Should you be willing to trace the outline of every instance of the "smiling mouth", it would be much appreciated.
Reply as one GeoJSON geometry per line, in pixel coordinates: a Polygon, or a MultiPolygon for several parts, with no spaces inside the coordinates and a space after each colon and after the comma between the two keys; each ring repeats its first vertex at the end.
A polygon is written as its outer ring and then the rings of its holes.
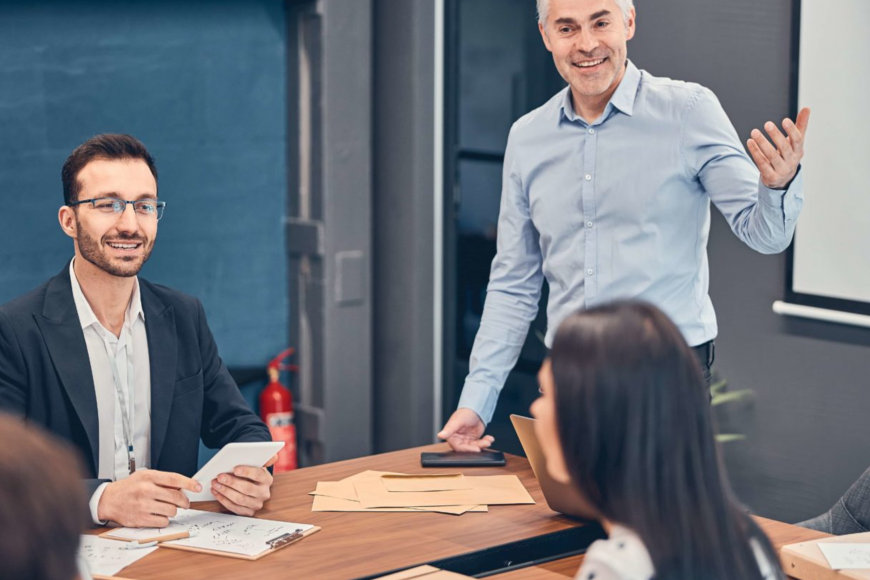
{"type": "Polygon", "coordinates": [[[608,60],[608,57],[592,60],[588,60],[577,62],[572,62],[572,65],[576,68],[586,71],[592,71],[597,69],[608,60]]]}
{"type": "Polygon", "coordinates": [[[134,251],[138,249],[142,244],[138,242],[107,242],[108,246],[114,249],[122,251],[134,251]]]}

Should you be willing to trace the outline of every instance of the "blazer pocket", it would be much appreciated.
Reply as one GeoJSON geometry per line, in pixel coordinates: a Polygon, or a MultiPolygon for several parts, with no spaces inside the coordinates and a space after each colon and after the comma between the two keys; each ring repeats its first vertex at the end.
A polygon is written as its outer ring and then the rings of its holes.
{"type": "Polygon", "coordinates": [[[202,369],[194,375],[176,382],[174,389],[174,397],[178,397],[193,391],[202,389],[203,385],[203,376],[202,369]]]}

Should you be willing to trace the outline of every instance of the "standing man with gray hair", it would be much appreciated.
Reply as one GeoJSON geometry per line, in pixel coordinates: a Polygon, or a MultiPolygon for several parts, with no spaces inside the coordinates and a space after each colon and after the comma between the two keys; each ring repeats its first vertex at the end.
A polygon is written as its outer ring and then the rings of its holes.
{"type": "Polygon", "coordinates": [[[709,294],[709,275],[706,249],[710,226],[710,200],[716,205],[740,240],[765,255],[782,252],[790,243],[802,204],[802,181],[799,169],[810,110],[802,110],[795,121],[784,119],[781,130],[771,122],[751,134],[746,152],[715,94],[701,85],[652,76],[627,60],[627,42],[635,35],[636,15],[632,0],[538,0],[539,30],[561,76],[570,85],[513,124],[506,148],[496,254],[492,267],[482,321],[471,353],[470,369],[457,409],[438,436],[458,451],[479,451],[492,445],[492,436],[482,437],[508,374],[515,364],[537,309],[544,276],[549,284],[547,346],[561,320],[570,313],[616,299],[638,299],[657,305],[675,321],[698,356],[708,384],[718,326],[709,294]]]}

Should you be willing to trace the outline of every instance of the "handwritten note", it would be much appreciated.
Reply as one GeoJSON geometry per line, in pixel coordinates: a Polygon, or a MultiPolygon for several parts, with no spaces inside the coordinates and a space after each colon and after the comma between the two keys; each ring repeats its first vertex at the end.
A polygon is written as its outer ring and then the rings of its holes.
{"type": "Polygon", "coordinates": [[[87,562],[91,575],[115,576],[124,568],[154,551],[156,547],[128,550],[126,542],[103,539],[95,536],[82,535],[79,550],[79,557],[87,562]]]}
{"type": "Polygon", "coordinates": [[[848,543],[820,542],[817,544],[827,559],[831,568],[835,570],[846,569],[870,569],[870,544],[848,543]]]}
{"type": "Polygon", "coordinates": [[[111,539],[116,539],[128,541],[137,541],[141,543],[152,541],[162,541],[171,536],[177,536],[187,531],[183,525],[172,523],[164,528],[119,528],[112,530],[106,535],[111,539]]]}
{"type": "Polygon", "coordinates": [[[182,510],[171,520],[171,526],[182,526],[190,532],[191,537],[167,542],[166,545],[184,546],[238,554],[248,556],[255,556],[271,548],[268,542],[284,534],[292,534],[298,531],[303,533],[314,527],[310,525],[252,518],[194,510],[182,510]]]}

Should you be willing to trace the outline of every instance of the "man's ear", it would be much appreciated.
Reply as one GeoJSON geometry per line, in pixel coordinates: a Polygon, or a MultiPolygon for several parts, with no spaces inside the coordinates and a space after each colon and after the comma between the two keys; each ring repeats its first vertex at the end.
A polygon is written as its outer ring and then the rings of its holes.
{"type": "Polygon", "coordinates": [[[65,205],[59,209],[58,218],[61,228],[65,234],[74,239],[77,239],[77,225],[75,217],[75,209],[65,205]]]}
{"type": "Polygon", "coordinates": [[[636,9],[632,8],[628,19],[626,23],[626,40],[632,39],[635,34],[636,28],[636,9]]]}
{"type": "Polygon", "coordinates": [[[549,39],[546,32],[543,24],[540,21],[538,24],[539,30],[546,48],[550,53],[552,50],[549,43],[549,39]]]}

